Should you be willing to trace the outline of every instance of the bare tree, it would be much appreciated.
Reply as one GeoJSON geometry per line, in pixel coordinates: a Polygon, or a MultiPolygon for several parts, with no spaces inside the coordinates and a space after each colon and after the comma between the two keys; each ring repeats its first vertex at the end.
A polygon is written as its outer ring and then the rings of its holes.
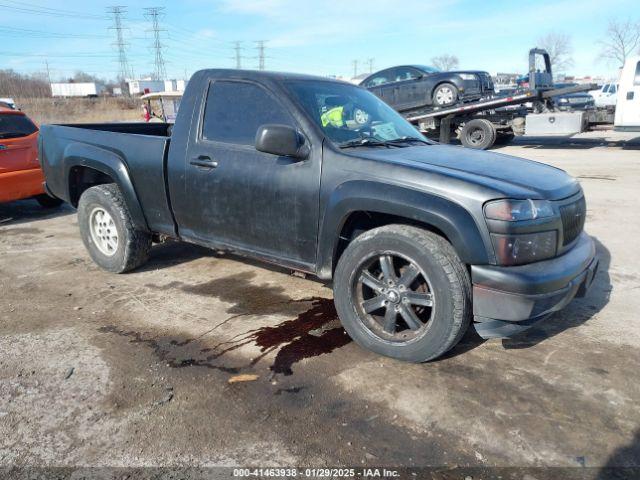
{"type": "Polygon", "coordinates": [[[453,55],[445,54],[431,58],[431,63],[437,68],[443,71],[449,71],[459,67],[459,59],[453,55]]]}
{"type": "Polygon", "coordinates": [[[51,92],[49,83],[36,74],[31,75],[21,74],[9,69],[5,70],[0,70],[0,97],[4,96],[29,98],[38,97],[51,97],[51,92]]]}
{"type": "Polygon", "coordinates": [[[539,38],[537,42],[538,46],[546,50],[549,54],[552,67],[555,72],[564,72],[574,64],[572,56],[573,50],[570,36],[560,32],[552,31],[539,38]]]}
{"type": "Polygon", "coordinates": [[[83,82],[89,82],[104,83],[105,81],[101,79],[94,75],[92,75],[81,70],[77,70],[72,77],[68,78],[70,82],[82,83],[83,82]]]}
{"type": "Polygon", "coordinates": [[[640,44],[640,22],[629,20],[624,21],[612,19],[609,22],[606,34],[606,38],[600,41],[602,48],[600,54],[600,58],[610,61],[616,61],[621,67],[627,58],[640,44]]]}

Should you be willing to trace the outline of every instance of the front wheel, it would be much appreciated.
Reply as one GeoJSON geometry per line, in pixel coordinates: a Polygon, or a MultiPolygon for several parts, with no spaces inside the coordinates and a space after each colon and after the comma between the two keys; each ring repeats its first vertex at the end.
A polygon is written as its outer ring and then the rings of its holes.
{"type": "Polygon", "coordinates": [[[411,362],[421,362],[437,358],[455,345],[461,338],[469,324],[471,312],[470,282],[468,272],[449,243],[438,235],[412,226],[400,225],[389,225],[365,232],[351,242],[340,258],[334,276],[334,299],[337,311],[344,328],[354,341],[363,347],[383,355],[411,362]]]}
{"type": "Polygon", "coordinates": [[[121,273],[131,270],[143,264],[147,259],[151,244],[151,234],[136,229],[132,221],[122,193],[116,184],[106,184],[92,187],[88,189],[81,195],[78,206],[78,221],[83,242],[94,262],[107,271],[121,273]]]}
{"type": "Polygon", "coordinates": [[[458,90],[456,86],[450,83],[444,83],[437,86],[433,92],[432,101],[433,99],[433,104],[437,107],[447,107],[452,106],[456,104],[458,100],[458,90]]]}

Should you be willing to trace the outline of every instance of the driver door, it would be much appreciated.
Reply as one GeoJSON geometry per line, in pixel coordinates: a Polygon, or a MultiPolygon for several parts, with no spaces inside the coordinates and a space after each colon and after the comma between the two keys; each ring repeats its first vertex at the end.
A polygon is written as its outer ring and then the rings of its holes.
{"type": "Polygon", "coordinates": [[[249,252],[258,257],[284,259],[291,263],[307,267],[315,263],[319,202],[321,152],[313,150],[308,159],[301,161],[257,151],[255,147],[255,138],[258,127],[265,124],[285,124],[300,129],[290,112],[273,94],[260,84],[242,80],[211,80],[199,121],[200,127],[196,128],[188,148],[185,176],[189,201],[188,208],[182,208],[177,219],[182,235],[200,243],[225,244],[249,252]]]}

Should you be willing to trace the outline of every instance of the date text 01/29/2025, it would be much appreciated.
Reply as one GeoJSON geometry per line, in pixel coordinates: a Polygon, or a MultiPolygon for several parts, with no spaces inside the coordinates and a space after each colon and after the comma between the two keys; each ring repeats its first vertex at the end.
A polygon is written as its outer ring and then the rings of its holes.
{"type": "Polygon", "coordinates": [[[395,478],[399,476],[399,472],[395,470],[383,468],[363,468],[359,469],[351,468],[294,468],[237,468],[233,470],[233,477],[247,477],[249,478],[254,477],[261,478],[265,477],[278,478],[293,478],[297,477],[304,478],[395,478]]]}

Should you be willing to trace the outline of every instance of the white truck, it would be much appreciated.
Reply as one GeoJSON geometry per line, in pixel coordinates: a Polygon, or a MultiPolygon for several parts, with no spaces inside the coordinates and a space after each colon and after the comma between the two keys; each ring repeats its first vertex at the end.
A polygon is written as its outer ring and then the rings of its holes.
{"type": "Polygon", "coordinates": [[[640,54],[627,59],[623,67],[619,81],[619,86],[617,94],[617,102],[614,123],[614,130],[621,131],[640,131],[640,54]]]}
{"type": "Polygon", "coordinates": [[[96,97],[100,95],[104,89],[104,86],[95,82],[65,82],[63,83],[51,83],[51,91],[53,97],[96,97]]]}
{"type": "Polygon", "coordinates": [[[588,93],[594,98],[596,107],[599,108],[616,107],[618,84],[613,82],[603,84],[601,88],[596,90],[589,91],[588,93]]]}

